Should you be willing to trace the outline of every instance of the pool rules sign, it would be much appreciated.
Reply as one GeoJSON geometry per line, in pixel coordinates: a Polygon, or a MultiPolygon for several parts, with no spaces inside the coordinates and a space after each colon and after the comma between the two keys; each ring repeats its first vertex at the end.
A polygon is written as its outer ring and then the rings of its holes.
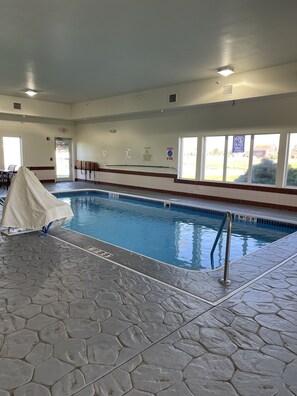
{"type": "Polygon", "coordinates": [[[174,156],[174,154],[173,147],[167,147],[166,152],[166,156],[167,160],[173,160],[174,156]]]}
{"type": "Polygon", "coordinates": [[[243,135],[234,135],[233,138],[232,153],[244,153],[245,145],[245,136],[243,135]]]}

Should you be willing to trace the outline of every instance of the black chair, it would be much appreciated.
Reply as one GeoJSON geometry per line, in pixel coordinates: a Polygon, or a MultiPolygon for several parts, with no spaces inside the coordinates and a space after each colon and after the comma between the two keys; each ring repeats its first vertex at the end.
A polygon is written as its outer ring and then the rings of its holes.
{"type": "Polygon", "coordinates": [[[13,164],[9,165],[7,170],[2,170],[0,176],[0,185],[6,187],[7,191],[9,187],[13,176],[14,176],[15,171],[15,167],[16,169],[17,165],[11,165],[13,164]]]}

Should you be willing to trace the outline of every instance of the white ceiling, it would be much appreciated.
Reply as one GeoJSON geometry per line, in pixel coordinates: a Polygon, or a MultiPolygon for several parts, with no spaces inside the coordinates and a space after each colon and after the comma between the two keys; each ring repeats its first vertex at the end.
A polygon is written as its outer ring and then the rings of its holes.
{"type": "Polygon", "coordinates": [[[297,0],[0,0],[0,95],[25,96],[23,90],[28,87],[42,92],[35,99],[69,103],[80,102],[187,82],[216,77],[216,68],[231,64],[238,73],[297,61],[297,0]]]}

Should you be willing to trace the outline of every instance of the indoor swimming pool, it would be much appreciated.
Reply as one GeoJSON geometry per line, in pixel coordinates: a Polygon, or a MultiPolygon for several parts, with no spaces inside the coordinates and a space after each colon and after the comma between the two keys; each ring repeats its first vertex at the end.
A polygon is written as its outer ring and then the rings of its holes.
{"type": "MultiPolygon", "coordinates": [[[[220,239],[214,255],[214,268],[210,263],[210,253],[224,214],[222,212],[184,206],[173,203],[101,191],[90,190],[54,194],[60,199],[70,204],[75,216],[64,226],[69,229],[89,236],[116,246],[177,267],[189,270],[204,270],[216,268],[224,263],[225,251],[225,231],[220,239]]],[[[253,252],[297,230],[297,224],[282,224],[278,222],[250,217],[244,217],[239,214],[234,214],[232,233],[230,257],[231,261],[253,252]]]]}

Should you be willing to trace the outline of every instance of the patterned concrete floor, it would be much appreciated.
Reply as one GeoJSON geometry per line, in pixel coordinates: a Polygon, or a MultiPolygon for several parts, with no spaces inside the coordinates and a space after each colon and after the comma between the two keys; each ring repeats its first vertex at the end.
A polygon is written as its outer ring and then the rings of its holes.
{"type": "Polygon", "coordinates": [[[259,281],[221,305],[202,314],[170,335],[133,358],[128,362],[75,395],[79,396],[110,395],[149,396],[154,395],[163,396],[224,395],[228,396],[239,395],[297,395],[297,389],[297,274],[296,269],[297,261],[292,261],[259,281]]]}
{"type": "Polygon", "coordinates": [[[132,272],[49,236],[45,237],[37,233],[8,237],[2,237],[0,241],[0,335],[0,395],[32,396],[67,395],[87,396],[102,395],[127,395],[131,396],[166,395],[297,395],[297,258],[292,259],[224,302],[214,306],[160,284],[153,280],[132,272]]]}
{"type": "MultiPolygon", "coordinates": [[[[283,250],[290,246],[288,258],[243,288],[236,290],[224,299],[208,302],[165,284],[49,235],[45,237],[38,232],[0,238],[0,396],[96,396],[126,396],[253,395],[297,395],[297,258],[292,244],[286,245],[283,250]]],[[[275,245],[270,254],[261,256],[262,264],[277,254],[275,245]]]]}

